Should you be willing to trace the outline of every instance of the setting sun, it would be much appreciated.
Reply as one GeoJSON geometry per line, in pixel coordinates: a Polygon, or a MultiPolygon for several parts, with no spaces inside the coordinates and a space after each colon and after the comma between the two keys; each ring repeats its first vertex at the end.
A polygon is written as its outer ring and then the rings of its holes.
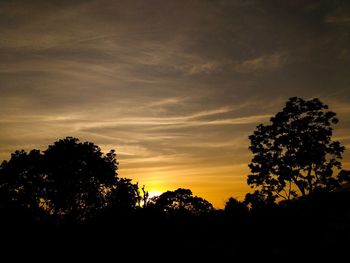
{"type": "Polygon", "coordinates": [[[150,190],[149,192],[148,190],[149,195],[149,199],[150,198],[161,195],[164,191],[156,190],[150,190]]]}

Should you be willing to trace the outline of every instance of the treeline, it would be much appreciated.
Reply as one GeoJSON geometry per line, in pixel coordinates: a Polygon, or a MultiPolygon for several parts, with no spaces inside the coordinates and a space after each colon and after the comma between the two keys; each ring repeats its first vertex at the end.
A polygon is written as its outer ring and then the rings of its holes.
{"type": "Polygon", "coordinates": [[[81,142],[76,138],[68,137],[53,143],[46,151],[33,150],[28,153],[24,151],[17,151],[11,155],[11,160],[2,162],[0,172],[0,188],[2,219],[11,222],[19,221],[30,223],[76,224],[100,221],[102,216],[107,221],[107,213],[111,218],[113,214],[126,215],[141,209],[169,215],[182,214],[200,215],[211,212],[214,208],[207,200],[193,195],[190,189],[178,189],[174,191],[168,191],[156,197],[149,198],[145,187],[139,188],[138,184],[133,182],[129,179],[117,177],[118,164],[114,150],[104,155],[99,147],[89,142],[81,142]]]}
{"type": "Polygon", "coordinates": [[[147,189],[126,178],[119,177],[117,156],[113,149],[105,155],[98,146],[90,142],[80,142],[78,138],[68,137],[57,141],[45,150],[17,151],[12,154],[10,160],[2,162],[0,166],[0,225],[4,228],[9,225],[24,226],[64,226],[87,227],[92,226],[112,232],[117,230],[110,226],[118,226],[118,233],[125,232],[133,226],[138,226],[137,230],[155,241],[154,232],[164,238],[173,237],[174,244],[192,239],[191,246],[206,247],[219,250],[226,246],[228,250],[243,251],[248,252],[251,239],[262,237],[270,241],[253,247],[263,252],[268,249],[267,245],[282,231],[291,231],[283,243],[277,244],[273,253],[289,253],[294,241],[304,245],[303,237],[312,242],[305,245],[315,249],[323,247],[341,247],[341,243],[328,244],[332,238],[350,238],[350,196],[349,192],[350,172],[343,169],[341,161],[345,148],[337,141],[332,140],[332,125],[339,123],[335,113],[328,110],[328,106],[317,99],[307,100],[294,97],[288,100],[285,107],[272,118],[270,124],[260,124],[249,138],[253,155],[247,182],[255,191],[246,195],[245,200],[241,201],[229,197],[223,210],[216,210],[207,200],[193,195],[190,189],[180,189],[165,192],[159,196],[149,198],[147,189]]]}

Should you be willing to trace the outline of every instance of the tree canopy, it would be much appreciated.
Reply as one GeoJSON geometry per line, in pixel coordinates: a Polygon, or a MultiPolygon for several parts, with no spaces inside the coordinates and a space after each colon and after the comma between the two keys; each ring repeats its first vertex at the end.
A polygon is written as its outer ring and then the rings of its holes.
{"type": "Polygon", "coordinates": [[[248,212],[249,211],[248,208],[244,202],[240,202],[240,201],[232,197],[230,197],[226,202],[225,204],[224,211],[226,215],[232,218],[239,218],[245,216],[248,212]]]}
{"type": "Polygon", "coordinates": [[[213,206],[206,200],[200,197],[194,196],[193,197],[192,190],[180,188],[174,191],[168,191],[158,196],[151,198],[148,205],[168,214],[181,213],[188,213],[194,215],[200,215],[208,212],[213,210],[213,206]]]}
{"type": "Polygon", "coordinates": [[[137,202],[137,185],[132,184],[130,180],[117,177],[118,164],[114,150],[106,154],[102,153],[100,148],[91,142],[80,142],[77,138],[67,137],[56,142],[42,153],[38,150],[33,150],[28,153],[24,151],[17,151],[11,155],[11,159],[2,163],[0,167],[0,190],[1,202],[9,205],[14,204],[34,210],[44,211],[57,221],[80,222],[85,220],[107,206],[112,203],[120,205],[121,199],[124,206],[134,207],[137,202]]]}
{"type": "Polygon", "coordinates": [[[15,204],[20,203],[27,208],[34,208],[38,206],[44,195],[42,187],[40,185],[46,177],[42,172],[43,157],[39,150],[33,150],[28,153],[23,150],[17,151],[11,154],[11,159],[8,161],[3,161],[0,167],[0,190],[1,202],[7,204],[15,204]]]}
{"type": "Polygon", "coordinates": [[[311,193],[319,191],[331,191],[340,186],[341,178],[338,173],[342,168],[341,161],[342,155],[345,148],[337,141],[332,141],[332,125],[339,123],[335,113],[328,110],[328,106],[324,104],[318,99],[304,100],[297,97],[292,97],[287,102],[283,110],[270,119],[271,124],[260,124],[249,138],[251,143],[249,148],[254,155],[252,161],[249,165],[251,172],[247,181],[249,186],[260,189],[254,193],[261,196],[255,199],[249,194],[249,199],[263,200],[264,199],[273,201],[277,198],[290,199],[300,195],[304,196],[311,193]]]}

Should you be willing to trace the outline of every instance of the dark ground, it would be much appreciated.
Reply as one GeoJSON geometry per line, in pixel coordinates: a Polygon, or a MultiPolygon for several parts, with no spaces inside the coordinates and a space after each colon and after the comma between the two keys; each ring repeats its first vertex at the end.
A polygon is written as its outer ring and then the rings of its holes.
{"type": "Polygon", "coordinates": [[[22,257],[33,258],[42,258],[48,261],[59,259],[67,260],[76,259],[96,259],[100,261],[112,259],[117,262],[123,262],[139,260],[156,261],[193,261],[234,262],[239,259],[247,260],[272,261],[329,260],[341,259],[346,263],[349,256],[350,234],[350,193],[335,193],[313,197],[277,207],[253,212],[243,217],[236,217],[228,216],[222,211],[217,211],[209,215],[200,217],[187,216],[169,217],[162,215],[156,215],[141,211],[122,217],[115,215],[106,220],[102,218],[94,223],[83,225],[44,225],[22,224],[18,222],[3,222],[1,233],[1,243],[3,257],[9,253],[13,261],[22,257]]]}

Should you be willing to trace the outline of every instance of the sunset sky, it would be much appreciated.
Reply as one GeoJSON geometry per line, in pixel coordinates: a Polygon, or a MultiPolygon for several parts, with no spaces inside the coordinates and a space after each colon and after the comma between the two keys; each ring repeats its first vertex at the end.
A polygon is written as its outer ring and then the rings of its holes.
{"type": "MultiPolygon", "coordinates": [[[[110,149],[116,149],[120,165],[119,176],[132,178],[151,192],[188,188],[196,195],[206,198],[217,207],[221,207],[230,195],[242,200],[249,189],[246,185],[246,178],[249,172],[247,165],[252,157],[248,149],[248,137],[259,123],[267,123],[272,115],[281,110],[289,97],[298,96],[307,99],[318,97],[339,115],[340,122],[335,128],[334,138],[350,149],[350,1],[303,1],[299,0],[281,1],[228,0],[178,1],[118,1],[96,0],[85,1],[57,0],[25,0],[21,1],[1,0],[0,8],[0,160],[9,159],[10,153],[18,149],[44,149],[59,138],[71,136],[96,143],[106,152],[110,149]]],[[[344,159],[344,168],[350,168],[350,154],[348,149],[344,159]]]]}

